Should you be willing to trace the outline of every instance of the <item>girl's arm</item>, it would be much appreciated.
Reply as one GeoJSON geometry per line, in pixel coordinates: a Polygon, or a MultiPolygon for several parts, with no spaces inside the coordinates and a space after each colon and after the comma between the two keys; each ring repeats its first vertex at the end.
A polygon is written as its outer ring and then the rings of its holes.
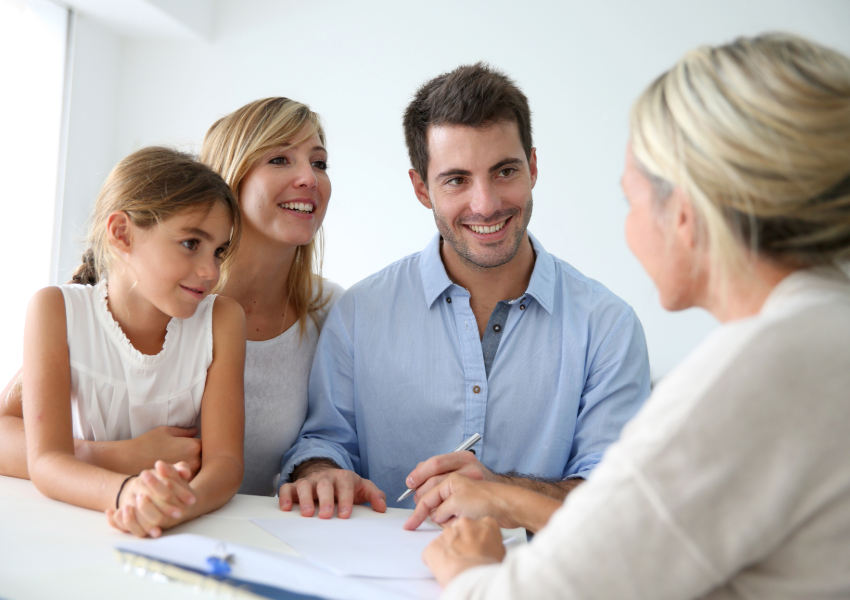
{"type": "Polygon", "coordinates": [[[26,444],[29,475],[38,490],[49,497],[83,507],[99,510],[114,508],[116,495],[126,476],[85,463],[75,457],[70,396],[71,381],[64,298],[59,287],[49,287],[41,290],[34,295],[28,307],[25,325],[24,348],[23,413],[27,426],[26,444]]]}
{"type": "MultiPolygon", "coordinates": [[[[98,442],[74,439],[75,455],[84,462],[120,473],[134,474],[146,469],[152,469],[157,459],[169,463],[185,462],[194,476],[200,468],[201,440],[195,439],[198,429],[161,426],[130,440],[98,442]]],[[[22,405],[22,386],[18,384],[21,373],[20,369],[0,394],[0,475],[29,479],[22,405]]]]}
{"type": "MultiPolygon", "coordinates": [[[[157,536],[162,530],[212,511],[226,503],[238,491],[243,474],[244,402],[244,372],[246,337],[245,317],[240,304],[228,298],[217,297],[213,309],[213,360],[208,370],[204,394],[201,405],[201,427],[204,437],[201,470],[188,486],[193,496],[193,503],[162,503],[155,497],[168,498],[172,491],[180,492],[181,483],[175,471],[161,464],[152,472],[147,472],[138,478],[140,485],[146,485],[151,494],[141,494],[133,500],[134,506],[123,507],[124,495],[122,491],[122,509],[118,511],[108,510],[107,515],[113,526],[140,536],[148,535],[157,536]]],[[[136,479],[131,484],[135,493],[136,479]]]]}

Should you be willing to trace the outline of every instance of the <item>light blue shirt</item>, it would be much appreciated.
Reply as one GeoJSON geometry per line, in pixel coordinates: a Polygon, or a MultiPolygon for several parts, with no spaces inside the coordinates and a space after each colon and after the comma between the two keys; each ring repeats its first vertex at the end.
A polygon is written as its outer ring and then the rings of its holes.
{"type": "Polygon", "coordinates": [[[295,445],[282,458],[282,482],[288,481],[294,467],[306,460],[322,456],[373,481],[388,497],[388,506],[413,508],[412,496],[398,504],[395,499],[406,490],[405,478],[418,462],[452,450],[476,431],[484,438],[473,447],[480,461],[495,473],[511,472],[557,480],[587,476],[650,392],[648,358],[643,330],[632,308],[601,285],[550,254],[529,234],[537,258],[526,294],[497,306],[482,341],[470,303],[470,292],[450,280],[440,257],[440,238],[438,234],[423,251],[400,260],[350,288],[330,311],[319,340],[310,376],[308,416],[295,445]]]}

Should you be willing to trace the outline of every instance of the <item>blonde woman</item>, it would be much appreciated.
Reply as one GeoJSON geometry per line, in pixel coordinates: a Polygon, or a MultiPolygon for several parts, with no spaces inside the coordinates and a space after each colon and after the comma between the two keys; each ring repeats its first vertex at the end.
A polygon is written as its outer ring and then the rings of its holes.
{"type": "MultiPolygon", "coordinates": [[[[231,259],[230,277],[219,294],[236,300],[243,308],[247,318],[244,477],[238,493],[274,496],[281,458],[296,439],[306,416],[309,373],[320,329],[328,312],[343,288],[321,278],[322,241],[321,228],[331,193],[324,133],[319,116],[302,103],[279,97],[253,101],[216,122],[206,134],[199,159],[217,171],[231,187],[241,210],[243,230],[240,246],[231,259]]],[[[129,475],[151,467],[158,458],[172,463],[185,461],[195,473],[200,468],[202,441],[194,437],[199,429],[160,426],[132,440],[116,442],[75,441],[75,455],[87,462],[129,475]]],[[[28,478],[20,390],[8,385],[0,407],[0,474],[28,478]]]]}
{"type": "Polygon", "coordinates": [[[324,132],[318,115],[301,103],[285,98],[269,98],[250,103],[216,122],[205,136],[199,159],[221,174],[234,192],[242,213],[243,233],[239,248],[234,256],[231,274],[221,294],[237,301],[244,309],[247,321],[247,347],[245,377],[246,422],[245,449],[245,473],[239,493],[274,496],[281,458],[295,441],[306,416],[308,380],[319,332],[326,316],[343,289],[321,278],[322,243],[321,228],[331,194],[324,132]]]}
{"type": "Polygon", "coordinates": [[[568,496],[563,506],[529,491],[449,478],[422,499],[412,526],[429,514],[438,522],[454,521],[423,555],[445,589],[444,598],[723,598],[818,599],[850,597],[850,434],[850,278],[835,265],[850,256],[850,59],[795,36],[774,34],[691,51],[644,92],[632,110],[630,142],[622,184],[630,205],[625,231],[629,246],[658,287],[661,302],[669,311],[702,306],[723,325],[662,382],[586,483],[568,496]],[[542,529],[529,546],[505,558],[497,525],[527,524],[542,529]]]}

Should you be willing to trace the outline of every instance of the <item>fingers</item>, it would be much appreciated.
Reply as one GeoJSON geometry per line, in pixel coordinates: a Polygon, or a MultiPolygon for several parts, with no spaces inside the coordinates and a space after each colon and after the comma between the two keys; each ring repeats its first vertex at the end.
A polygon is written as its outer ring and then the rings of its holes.
{"type": "Polygon", "coordinates": [[[338,517],[344,519],[349,518],[353,509],[355,491],[353,478],[344,474],[349,472],[342,472],[336,478],[336,491],[338,507],[338,517]]]}
{"type": "Polygon", "coordinates": [[[313,483],[307,478],[296,481],[296,491],[301,515],[305,517],[311,517],[314,513],[314,492],[313,483]]]}
{"type": "MultiPolygon", "coordinates": [[[[178,468],[163,461],[157,461],[155,464],[155,473],[162,483],[172,491],[178,501],[188,505],[193,505],[196,501],[195,496],[184,477],[186,467],[182,466],[178,468]]],[[[168,501],[164,497],[163,501],[168,501]]]]}
{"type": "Polygon", "coordinates": [[[387,509],[386,500],[386,494],[370,481],[367,482],[375,489],[369,494],[369,500],[372,508],[375,512],[385,513],[387,509]]]}
{"type": "Polygon", "coordinates": [[[108,510],[107,515],[112,526],[122,531],[127,532],[140,538],[147,537],[148,533],[137,521],[134,507],[127,505],[116,511],[108,510]]]}
{"type": "Polygon", "coordinates": [[[453,452],[447,454],[435,456],[419,464],[408,476],[406,482],[409,488],[416,489],[431,478],[436,476],[453,472],[478,462],[475,456],[472,452],[453,452]]]}
{"type": "Polygon", "coordinates": [[[136,498],[136,505],[133,507],[136,520],[140,527],[151,537],[157,537],[161,535],[162,529],[169,521],[166,515],[158,509],[158,508],[149,497],[139,494],[136,498]]]}
{"type": "Polygon", "coordinates": [[[329,519],[333,516],[334,508],[335,485],[333,478],[326,476],[321,476],[316,483],[316,492],[319,504],[319,518],[325,519],[329,519]]]}
{"type": "Polygon", "coordinates": [[[410,530],[415,529],[421,525],[430,514],[433,521],[439,524],[455,515],[451,515],[442,521],[438,521],[434,519],[432,513],[446,501],[451,497],[453,491],[452,484],[457,476],[451,476],[450,480],[435,486],[426,493],[422,494],[418,500],[413,513],[405,523],[403,527],[410,530]]]}
{"type": "Polygon", "coordinates": [[[150,495],[140,495],[146,498],[151,502],[155,504],[159,511],[175,519],[180,519],[183,515],[183,511],[184,503],[180,502],[177,496],[169,486],[149,471],[144,471],[139,477],[147,485],[150,495]]]}
{"type": "Polygon", "coordinates": [[[292,505],[292,498],[295,485],[288,483],[284,483],[279,490],[279,506],[281,511],[291,511],[292,505]]]}
{"type": "Polygon", "coordinates": [[[174,437],[184,437],[193,438],[197,435],[199,430],[197,427],[193,427],[185,428],[168,426],[166,430],[168,434],[174,437]]]}
{"type": "Polygon", "coordinates": [[[191,465],[184,461],[181,461],[173,465],[175,469],[182,478],[187,482],[191,481],[193,474],[197,471],[191,465]]]}
{"type": "Polygon", "coordinates": [[[449,475],[444,474],[432,477],[418,487],[414,495],[414,501],[418,503],[420,498],[443,482],[449,475]]]}

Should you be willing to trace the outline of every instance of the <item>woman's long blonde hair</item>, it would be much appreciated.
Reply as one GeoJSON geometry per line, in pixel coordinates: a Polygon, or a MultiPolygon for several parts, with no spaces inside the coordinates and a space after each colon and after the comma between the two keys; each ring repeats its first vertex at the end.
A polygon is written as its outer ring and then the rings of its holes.
{"type": "MultiPolygon", "coordinates": [[[[294,146],[317,134],[324,145],[325,135],[318,115],[306,105],[283,97],[276,97],[254,101],[215,122],[204,137],[199,159],[219,173],[229,185],[240,203],[241,185],[246,175],[267,151],[277,146],[294,146]]],[[[287,293],[290,303],[295,308],[302,336],[305,331],[308,316],[318,324],[317,311],[325,305],[321,273],[323,254],[323,233],[321,227],[310,243],[297,247],[294,260],[289,272],[287,293]]]]}
{"type": "Polygon", "coordinates": [[[631,114],[631,148],[639,164],[652,176],[660,203],[673,186],[680,186],[692,201],[700,227],[700,244],[706,244],[711,262],[726,269],[746,266],[748,252],[796,268],[850,259],[850,59],[837,52],[794,35],[778,33],[742,39],[717,47],[700,47],[686,54],[676,65],[650,85],[634,104],[631,114]]]}

